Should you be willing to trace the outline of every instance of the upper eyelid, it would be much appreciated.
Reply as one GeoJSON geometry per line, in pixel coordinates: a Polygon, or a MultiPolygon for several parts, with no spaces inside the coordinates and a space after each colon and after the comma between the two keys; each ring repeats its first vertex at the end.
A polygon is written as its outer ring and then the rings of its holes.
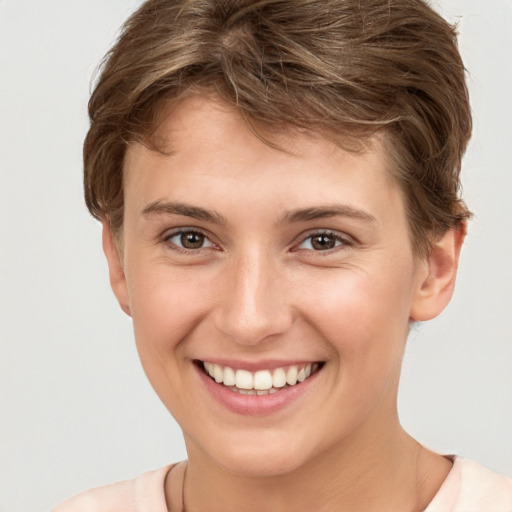
{"type": "Polygon", "coordinates": [[[324,235],[328,235],[332,236],[349,244],[353,244],[356,243],[356,239],[352,236],[345,233],[330,229],[314,229],[303,233],[296,238],[296,242],[293,244],[296,245],[302,243],[306,240],[315,236],[324,235]]]}
{"type": "Polygon", "coordinates": [[[341,251],[346,251],[356,246],[357,242],[354,238],[349,235],[334,230],[324,229],[316,229],[303,233],[297,237],[289,249],[290,254],[301,251],[305,254],[309,254],[313,257],[327,257],[341,251]],[[323,250],[315,250],[307,248],[299,248],[306,240],[319,235],[330,235],[341,241],[341,244],[332,248],[323,250]]]}
{"type": "Polygon", "coordinates": [[[210,233],[204,229],[191,226],[184,226],[186,227],[169,228],[163,231],[160,237],[161,239],[166,240],[180,234],[185,233],[189,233],[189,232],[201,234],[213,242],[211,239],[212,238],[210,233]]]}
{"type": "MultiPolygon", "coordinates": [[[[213,240],[211,235],[205,230],[200,228],[194,227],[178,227],[176,228],[172,228],[165,230],[159,238],[157,243],[171,243],[170,239],[181,234],[186,233],[196,233],[201,235],[205,237],[210,243],[214,247],[218,247],[218,244],[213,240]]],[[[198,252],[205,249],[211,249],[211,247],[201,247],[197,249],[191,249],[183,247],[173,243],[175,247],[182,251],[193,252],[198,252]]]]}

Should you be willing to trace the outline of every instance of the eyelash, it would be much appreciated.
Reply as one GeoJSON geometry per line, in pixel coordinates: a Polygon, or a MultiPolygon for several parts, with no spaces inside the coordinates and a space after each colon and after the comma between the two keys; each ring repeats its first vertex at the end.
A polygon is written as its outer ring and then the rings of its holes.
{"type": "MultiPolygon", "coordinates": [[[[336,232],[327,230],[317,231],[308,233],[307,236],[302,235],[300,239],[300,243],[294,245],[291,251],[294,252],[302,250],[310,251],[320,255],[323,253],[329,254],[334,251],[344,248],[349,248],[354,245],[354,241],[347,236],[343,236],[336,232]],[[321,249],[315,250],[312,239],[324,237],[334,240],[334,246],[326,249],[321,249]],[[310,247],[300,247],[309,240],[310,247]]],[[[211,241],[209,235],[201,230],[194,228],[179,228],[181,229],[167,233],[162,240],[163,243],[169,246],[174,250],[181,253],[188,254],[198,253],[203,250],[213,248],[218,249],[217,245],[211,241]],[[185,235],[193,235],[202,237],[201,246],[196,248],[188,248],[184,247],[178,243],[172,241],[173,238],[182,237],[185,235]],[[203,245],[206,241],[208,245],[203,245]]]]}
{"type": "Polygon", "coordinates": [[[170,232],[166,234],[161,242],[169,246],[174,250],[180,253],[189,254],[197,253],[203,249],[216,248],[217,246],[212,242],[207,234],[200,230],[195,228],[181,228],[181,229],[170,232]],[[185,235],[194,235],[198,236],[203,237],[203,243],[207,241],[210,245],[203,246],[196,248],[188,248],[178,245],[178,243],[172,242],[172,239],[178,237],[182,237],[185,235]]]}
{"type": "Polygon", "coordinates": [[[354,242],[350,237],[342,235],[336,232],[327,230],[311,232],[301,238],[302,241],[293,248],[293,251],[305,250],[313,252],[316,255],[322,256],[322,253],[330,254],[334,251],[354,246],[354,242]],[[314,238],[326,237],[334,240],[335,246],[325,249],[321,249],[315,250],[313,246],[312,246],[314,238]],[[300,247],[308,241],[309,241],[310,248],[302,248],[300,247]]]}

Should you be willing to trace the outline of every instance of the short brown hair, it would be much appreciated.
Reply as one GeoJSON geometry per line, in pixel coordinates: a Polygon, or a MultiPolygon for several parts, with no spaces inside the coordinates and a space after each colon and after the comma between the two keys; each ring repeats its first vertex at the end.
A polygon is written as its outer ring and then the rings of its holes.
{"type": "Polygon", "coordinates": [[[366,140],[378,130],[385,132],[393,171],[404,193],[414,249],[421,254],[428,250],[431,238],[461,223],[471,215],[460,197],[460,174],[461,160],[471,133],[471,118],[464,68],[457,46],[455,29],[421,0],[148,0],[127,21],[116,44],[107,55],[89,105],[91,125],[84,144],[84,182],[87,207],[96,218],[108,220],[116,234],[123,228],[123,162],[127,145],[134,141],[150,143],[158,113],[166,102],[179,99],[191,90],[209,90],[236,107],[249,122],[261,126],[295,126],[339,135],[340,140],[366,140]]]}

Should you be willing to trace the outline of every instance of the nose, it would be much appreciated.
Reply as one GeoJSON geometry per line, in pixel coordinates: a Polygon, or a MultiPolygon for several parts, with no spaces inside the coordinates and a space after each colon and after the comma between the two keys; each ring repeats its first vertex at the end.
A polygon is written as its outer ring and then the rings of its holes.
{"type": "Polygon", "coordinates": [[[231,262],[221,278],[224,282],[221,287],[222,293],[214,317],[215,328],[239,344],[248,345],[255,345],[264,341],[268,341],[285,332],[291,325],[293,321],[292,307],[287,298],[288,294],[286,283],[275,262],[270,258],[266,258],[261,254],[252,254],[231,262]]]}

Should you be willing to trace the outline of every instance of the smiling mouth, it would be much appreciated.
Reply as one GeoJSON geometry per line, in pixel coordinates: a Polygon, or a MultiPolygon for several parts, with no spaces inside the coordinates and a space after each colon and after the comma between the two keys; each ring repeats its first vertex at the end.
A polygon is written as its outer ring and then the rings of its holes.
{"type": "Polygon", "coordinates": [[[261,370],[254,372],[242,369],[237,369],[204,361],[198,361],[199,367],[213,380],[217,383],[222,385],[234,392],[247,395],[256,395],[260,396],[278,393],[279,391],[299,385],[321,369],[324,363],[320,362],[293,365],[267,370],[261,370]]]}

